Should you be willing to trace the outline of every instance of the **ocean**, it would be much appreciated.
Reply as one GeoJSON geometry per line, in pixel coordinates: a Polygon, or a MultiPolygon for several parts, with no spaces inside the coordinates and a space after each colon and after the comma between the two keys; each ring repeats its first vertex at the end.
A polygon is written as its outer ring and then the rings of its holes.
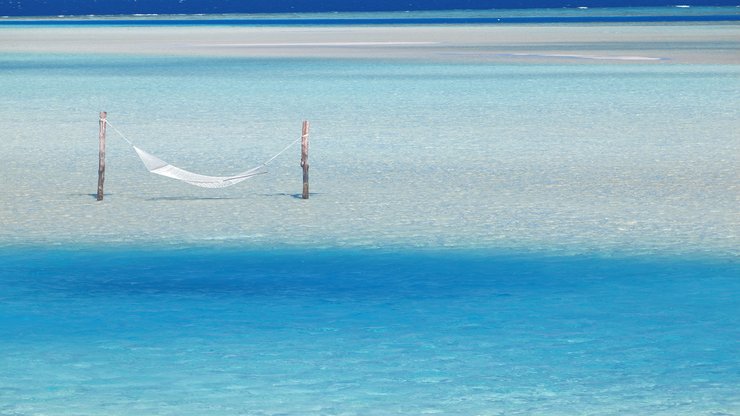
{"type": "Polygon", "coordinates": [[[738,411],[738,270],[737,262],[689,258],[606,258],[587,256],[549,256],[483,252],[417,251],[222,249],[210,247],[155,250],[144,248],[36,248],[5,250],[1,253],[0,353],[0,414],[9,415],[203,415],[375,415],[400,414],[489,415],[622,415],[733,415],[738,411]]]}
{"type": "Polygon", "coordinates": [[[538,9],[630,7],[668,7],[677,5],[683,8],[694,6],[725,6],[734,7],[738,4],[732,0],[690,0],[678,3],[662,0],[642,0],[636,1],[614,0],[592,0],[576,3],[563,0],[436,0],[414,1],[384,0],[275,0],[268,2],[247,2],[236,0],[118,0],[98,3],[82,0],[59,0],[52,2],[41,0],[0,0],[0,15],[26,16],[86,15],[191,14],[252,13],[260,14],[273,13],[302,13],[311,12],[328,14],[338,12],[404,12],[426,10],[478,10],[501,9],[505,10],[538,9]]]}
{"type": "Polygon", "coordinates": [[[216,22],[176,28],[155,23],[141,26],[0,26],[0,178],[0,415],[574,415],[740,415],[739,296],[737,204],[740,83],[735,22],[716,23],[600,24],[574,28],[567,22],[521,28],[475,24],[463,29],[473,40],[441,39],[457,29],[423,25],[350,28],[334,25],[227,28],[216,22]],[[201,189],[148,173],[126,141],[109,128],[105,201],[96,202],[98,111],[107,111],[110,123],[136,145],[176,165],[203,174],[231,174],[260,164],[299,136],[302,119],[311,120],[311,196],[302,201],[298,147],[276,158],[265,174],[224,190],[201,189]],[[505,35],[568,34],[568,42],[505,35]],[[100,34],[111,49],[84,50],[100,34]],[[34,39],[48,46],[71,42],[76,49],[42,49],[34,39]],[[264,41],[267,32],[298,39],[264,41]],[[598,40],[622,30],[619,42],[598,40]]]}
{"type": "Polygon", "coordinates": [[[342,26],[391,25],[452,25],[499,24],[503,25],[522,24],[633,23],[710,22],[737,22],[740,18],[740,9],[734,5],[715,6],[711,7],[701,5],[689,6],[684,5],[672,7],[592,7],[525,8],[448,9],[438,10],[412,9],[401,12],[377,11],[348,11],[314,12],[307,10],[268,13],[228,12],[195,13],[185,14],[172,11],[150,10],[146,12],[117,14],[105,9],[82,12],[59,11],[55,13],[17,14],[0,11],[0,26],[7,26],[70,26],[192,26],[215,25],[241,26],[342,26]]]}

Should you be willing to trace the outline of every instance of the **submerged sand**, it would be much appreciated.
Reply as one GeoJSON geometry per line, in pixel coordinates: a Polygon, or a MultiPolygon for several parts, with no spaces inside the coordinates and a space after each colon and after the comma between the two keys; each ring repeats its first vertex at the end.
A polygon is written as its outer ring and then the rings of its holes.
{"type": "Polygon", "coordinates": [[[5,66],[0,81],[0,151],[4,162],[0,170],[0,245],[45,243],[228,244],[253,246],[498,248],[568,252],[691,253],[737,256],[738,112],[738,29],[735,25],[651,25],[336,27],[0,27],[0,51],[5,66]],[[273,162],[269,174],[227,190],[205,190],[148,174],[127,144],[111,132],[108,146],[105,202],[95,202],[98,154],[98,111],[102,110],[135,144],[175,165],[205,175],[229,175],[256,166],[295,139],[303,119],[311,120],[311,199],[307,203],[292,196],[302,189],[297,147],[273,162]],[[210,59],[218,57],[309,57],[313,59],[210,59]]]}
{"type": "Polygon", "coordinates": [[[0,52],[149,54],[260,57],[370,58],[377,59],[400,58],[450,60],[516,61],[529,62],[543,61],[614,62],[740,64],[740,26],[731,24],[631,24],[625,25],[584,24],[580,25],[532,25],[428,26],[403,27],[389,26],[345,27],[231,27],[227,26],[135,27],[0,27],[0,52]]]}

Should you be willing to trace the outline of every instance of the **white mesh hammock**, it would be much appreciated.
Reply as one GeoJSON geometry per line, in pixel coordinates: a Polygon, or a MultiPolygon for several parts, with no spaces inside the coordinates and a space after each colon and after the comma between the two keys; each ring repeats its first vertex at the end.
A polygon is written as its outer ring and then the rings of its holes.
{"type": "Polygon", "coordinates": [[[291,143],[278,153],[257,167],[248,170],[231,176],[211,176],[194,173],[174,166],[134,145],[128,138],[106,120],[103,121],[109,126],[133,148],[149,172],[159,175],[174,179],[196,186],[206,188],[225,188],[239,183],[254,176],[267,173],[266,168],[267,164],[301,140],[301,137],[291,143]]]}
{"type": "Polygon", "coordinates": [[[234,185],[256,175],[268,173],[262,169],[263,165],[232,176],[208,176],[195,173],[176,167],[141,149],[136,146],[132,146],[149,172],[163,176],[179,180],[192,185],[207,188],[222,188],[234,185]]]}

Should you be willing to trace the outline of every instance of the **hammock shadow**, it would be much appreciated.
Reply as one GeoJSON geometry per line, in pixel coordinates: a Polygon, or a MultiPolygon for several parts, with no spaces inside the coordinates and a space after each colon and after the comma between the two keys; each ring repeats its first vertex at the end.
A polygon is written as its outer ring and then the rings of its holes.
{"type": "Polygon", "coordinates": [[[234,200],[243,199],[245,198],[229,197],[208,197],[186,196],[164,196],[162,197],[158,197],[144,198],[144,200],[149,201],[186,201],[209,200],[234,200]]]}
{"type": "MultiPolygon", "coordinates": [[[[149,201],[198,201],[221,200],[242,200],[246,198],[242,197],[209,197],[187,196],[162,196],[158,197],[142,198],[142,200],[149,201]]],[[[275,196],[290,197],[294,199],[302,199],[302,193],[297,193],[293,194],[289,193],[267,193],[260,196],[274,197],[275,196]]],[[[76,196],[86,196],[97,200],[97,193],[85,193],[83,194],[77,193],[76,196]]],[[[322,195],[322,193],[309,192],[309,197],[322,195]]],[[[105,193],[104,196],[109,197],[114,195],[112,194],[105,193]]]]}
{"type": "MultiPolygon", "coordinates": [[[[285,196],[290,197],[296,199],[302,199],[302,193],[293,194],[285,193],[271,193],[267,194],[262,194],[262,196],[285,196]]],[[[309,197],[319,195],[323,195],[320,193],[309,192],[309,197]]]]}

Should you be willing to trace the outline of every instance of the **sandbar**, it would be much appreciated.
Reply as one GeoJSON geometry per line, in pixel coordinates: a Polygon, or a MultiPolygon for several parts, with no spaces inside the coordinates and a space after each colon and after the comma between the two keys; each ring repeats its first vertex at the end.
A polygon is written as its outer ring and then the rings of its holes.
{"type": "Polygon", "coordinates": [[[421,59],[447,61],[520,62],[561,62],[596,63],[600,62],[740,64],[740,26],[731,24],[683,24],[621,24],[541,25],[399,26],[319,27],[234,27],[227,26],[103,27],[40,27],[26,26],[0,27],[0,53],[93,53],[162,55],[285,58],[421,59]]]}

